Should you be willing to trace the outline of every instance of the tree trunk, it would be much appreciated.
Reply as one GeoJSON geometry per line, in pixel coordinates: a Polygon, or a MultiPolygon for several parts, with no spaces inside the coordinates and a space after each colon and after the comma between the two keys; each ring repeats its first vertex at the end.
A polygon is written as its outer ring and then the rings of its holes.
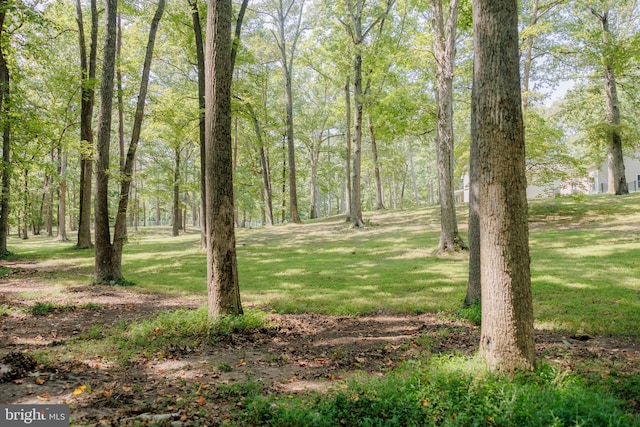
{"type": "Polygon", "coordinates": [[[141,80],[131,137],[126,157],[120,185],[120,191],[118,207],[115,220],[113,246],[112,256],[113,260],[112,262],[115,280],[123,281],[121,267],[123,246],[126,241],[126,232],[127,212],[136,151],[140,137],[146,99],[149,81],[151,65],[158,27],[164,11],[166,0],[159,0],[158,5],[150,26],[148,41],[146,48],[141,80]]]}
{"type": "Polygon", "coordinates": [[[0,208],[0,258],[6,257],[9,253],[7,245],[7,240],[9,232],[9,225],[8,218],[9,214],[10,190],[10,182],[11,178],[10,173],[11,158],[10,149],[10,137],[9,104],[10,75],[4,52],[5,51],[4,44],[5,39],[4,34],[4,23],[6,15],[7,5],[7,0],[0,0],[0,116],[2,119],[2,154],[0,208]]]}
{"type": "MultiPolygon", "coordinates": [[[[620,132],[620,114],[617,90],[617,86],[614,68],[614,60],[609,52],[603,53],[606,106],[606,121],[609,126],[609,138],[607,150],[608,170],[608,193],[619,195],[628,194],[628,186],[626,178],[623,152],[622,147],[622,138],[620,132]]],[[[609,26],[609,11],[606,10],[601,13],[592,8],[591,13],[600,21],[602,29],[602,40],[605,47],[609,46],[611,42],[611,34],[609,26]]]]}
{"type": "Polygon", "coordinates": [[[475,117],[479,148],[480,210],[482,321],[480,352],[492,369],[509,370],[533,367],[535,353],[528,236],[524,138],[519,67],[518,10],[516,0],[473,0],[474,41],[474,95],[475,117]]]}
{"type": "Polygon", "coordinates": [[[351,193],[352,189],[351,174],[351,152],[352,148],[351,121],[352,112],[351,109],[351,87],[350,80],[348,77],[345,86],[345,105],[346,115],[345,119],[346,133],[345,168],[345,215],[347,223],[351,221],[351,200],[352,198],[351,193]]]}
{"type": "Polygon", "coordinates": [[[470,133],[469,179],[469,208],[468,231],[469,253],[469,270],[467,291],[464,303],[465,306],[470,306],[481,300],[481,294],[480,229],[480,209],[479,188],[478,139],[476,123],[476,107],[475,102],[477,97],[475,93],[476,88],[475,84],[472,88],[471,120],[470,133]]]}
{"type": "Polygon", "coordinates": [[[116,23],[117,11],[117,0],[107,0],[105,17],[106,23],[103,56],[103,65],[100,95],[100,108],[98,122],[96,158],[96,184],[94,205],[95,223],[95,284],[112,284],[122,279],[120,271],[114,269],[112,255],[112,247],[110,231],[108,201],[109,189],[110,146],[113,100],[116,49],[117,27],[116,23]]]}
{"type": "Polygon", "coordinates": [[[455,201],[453,181],[454,177],[453,154],[454,143],[453,126],[453,83],[456,51],[455,47],[457,20],[459,5],[459,0],[452,0],[449,5],[449,11],[445,29],[445,21],[442,0],[431,0],[434,13],[433,25],[435,34],[434,54],[436,59],[437,95],[438,108],[436,134],[440,206],[441,216],[441,234],[437,253],[458,251],[467,248],[459,233],[455,209],[455,201]]]}
{"type": "MultiPolygon", "coordinates": [[[[295,54],[296,44],[301,31],[301,21],[302,13],[304,9],[300,6],[300,11],[294,36],[294,40],[289,43],[290,53],[287,52],[287,43],[285,39],[285,27],[288,11],[285,10],[282,0],[279,4],[277,23],[279,33],[276,39],[281,55],[281,63],[285,86],[286,128],[286,133],[288,153],[289,177],[289,221],[295,223],[300,223],[301,220],[299,216],[297,194],[295,149],[293,107],[292,81],[293,71],[293,61],[295,54]]],[[[295,0],[291,0],[291,7],[295,0]]]]}
{"type": "Polygon", "coordinates": [[[361,174],[361,152],[362,138],[363,104],[362,69],[362,63],[361,44],[357,44],[354,62],[354,119],[353,152],[352,184],[351,199],[351,222],[353,227],[359,228],[364,227],[364,222],[362,216],[361,174]]]}
{"type": "Polygon", "coordinates": [[[68,239],[66,232],[66,205],[67,185],[66,174],[68,153],[61,150],[59,155],[60,159],[60,166],[59,171],[60,181],[58,191],[58,216],[57,241],[67,241],[68,239]]]}
{"type": "Polygon", "coordinates": [[[375,134],[375,128],[372,120],[370,116],[368,120],[371,144],[372,156],[372,164],[374,171],[374,178],[376,190],[376,210],[380,210],[384,209],[384,198],[381,179],[380,168],[378,159],[377,142],[375,134]]]}
{"type": "Polygon", "coordinates": [[[199,121],[200,162],[200,191],[201,213],[200,217],[201,237],[201,247],[206,248],[206,205],[207,203],[205,189],[205,80],[204,57],[204,45],[198,5],[197,0],[189,0],[192,12],[192,23],[194,32],[196,49],[198,82],[199,121]]]}
{"type": "Polygon", "coordinates": [[[174,237],[179,235],[180,225],[180,202],[179,204],[180,188],[179,182],[180,176],[180,149],[176,147],[175,152],[174,179],[173,192],[173,213],[172,234],[174,237]]]}
{"type": "Polygon", "coordinates": [[[232,0],[208,0],[206,55],[205,56],[206,104],[205,122],[206,126],[205,162],[206,178],[207,220],[207,269],[208,315],[211,320],[224,315],[239,315],[243,313],[240,298],[238,278],[234,222],[233,189],[233,157],[231,139],[231,38],[230,30],[232,15],[232,0]]]}
{"type": "Polygon", "coordinates": [[[411,176],[415,205],[417,207],[421,206],[420,205],[418,189],[417,180],[415,169],[413,154],[413,149],[410,143],[408,147],[409,159],[409,165],[411,176]]]}
{"type": "Polygon", "coordinates": [[[265,221],[267,226],[273,226],[274,224],[272,198],[272,193],[269,166],[264,146],[264,142],[259,121],[252,108],[249,105],[249,114],[252,120],[258,143],[258,147],[263,185],[263,194],[265,214],[265,221]]]}
{"type": "Polygon", "coordinates": [[[80,50],[82,85],[80,123],[81,147],[79,218],[77,244],[77,248],[89,248],[93,246],[91,239],[91,204],[93,169],[94,138],[92,124],[95,95],[94,82],[96,74],[97,50],[98,14],[96,0],[91,0],[91,18],[92,22],[89,59],[87,60],[82,10],[80,0],[77,0],[77,19],[79,31],[79,46],[80,50]]]}

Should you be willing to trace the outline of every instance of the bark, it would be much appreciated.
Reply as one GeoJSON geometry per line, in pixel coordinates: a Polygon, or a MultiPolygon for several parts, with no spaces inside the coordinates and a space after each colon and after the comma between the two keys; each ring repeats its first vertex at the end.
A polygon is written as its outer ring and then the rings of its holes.
{"type": "MultiPolygon", "coordinates": [[[[605,54],[604,63],[604,73],[606,104],[606,121],[610,128],[608,137],[609,139],[607,149],[608,175],[608,192],[614,194],[619,195],[628,194],[628,186],[626,179],[624,160],[622,145],[622,139],[620,131],[620,114],[616,79],[613,61],[609,54],[605,54]]],[[[603,43],[606,47],[610,44],[611,34],[609,26],[609,15],[608,10],[600,13],[592,9],[592,14],[597,17],[600,21],[603,33],[603,43]]]]}
{"type": "Polygon", "coordinates": [[[269,164],[267,159],[261,127],[257,117],[253,110],[249,105],[249,115],[253,123],[258,143],[258,147],[263,185],[263,195],[265,214],[265,222],[267,226],[274,226],[271,182],[269,164]]]}
{"type": "Polygon", "coordinates": [[[0,208],[0,258],[6,257],[9,253],[7,245],[7,239],[9,232],[8,223],[10,194],[10,179],[11,155],[9,110],[10,80],[10,75],[5,56],[4,44],[1,40],[4,40],[4,23],[6,16],[7,0],[0,0],[0,119],[2,130],[2,154],[0,208]]]}
{"type": "Polygon", "coordinates": [[[124,118],[124,105],[122,81],[121,60],[122,34],[121,17],[118,13],[117,22],[117,29],[116,52],[116,61],[117,65],[116,72],[117,96],[118,114],[118,131],[119,151],[120,159],[119,163],[121,173],[124,169],[126,156],[125,149],[124,118]]]}
{"type": "Polygon", "coordinates": [[[89,59],[87,54],[82,11],[80,0],[76,0],[77,18],[79,33],[79,42],[81,65],[81,76],[82,82],[80,124],[81,144],[79,214],[77,248],[89,248],[93,246],[91,239],[91,202],[93,170],[94,138],[92,124],[95,95],[94,82],[96,75],[97,49],[98,16],[96,0],[91,0],[91,33],[89,59]]]}
{"type": "Polygon", "coordinates": [[[158,5],[150,26],[148,41],[146,48],[141,80],[131,137],[128,148],[121,180],[119,200],[116,216],[114,230],[112,258],[112,262],[114,274],[114,280],[123,280],[121,264],[123,247],[126,240],[126,234],[127,212],[136,151],[140,137],[148,87],[156,35],[165,8],[166,0],[159,0],[158,5]]]}
{"type": "Polygon", "coordinates": [[[472,88],[471,120],[470,133],[469,181],[469,208],[468,231],[469,255],[469,270],[467,291],[464,302],[464,306],[470,306],[480,301],[481,297],[480,227],[480,215],[479,183],[478,146],[478,140],[476,122],[477,118],[475,101],[477,97],[475,94],[475,84],[472,88]]]}
{"type": "Polygon", "coordinates": [[[192,24],[194,33],[196,49],[198,84],[199,122],[200,161],[200,194],[201,210],[200,219],[201,241],[201,247],[206,248],[206,208],[205,179],[205,80],[204,57],[204,44],[198,5],[197,0],[189,0],[189,4],[192,12],[192,24]]]}
{"type": "Polygon", "coordinates": [[[59,155],[60,159],[60,164],[59,173],[60,181],[58,189],[58,217],[57,240],[62,241],[67,241],[68,239],[66,231],[66,206],[67,184],[66,175],[68,155],[67,151],[61,151],[59,155]]]}
{"type": "Polygon", "coordinates": [[[243,313],[240,298],[238,277],[234,221],[233,190],[233,157],[231,139],[231,39],[230,29],[232,16],[232,0],[208,0],[205,64],[206,85],[205,89],[206,105],[205,115],[206,133],[205,156],[207,215],[207,269],[208,315],[211,320],[224,315],[239,315],[243,313]]]}
{"type": "Polygon", "coordinates": [[[119,270],[115,270],[112,261],[112,248],[108,206],[109,180],[110,146],[113,101],[117,28],[116,24],[117,10],[117,0],[107,0],[105,17],[106,23],[103,56],[103,64],[100,95],[100,107],[98,121],[96,156],[96,181],[94,207],[95,223],[95,275],[94,279],[96,284],[114,283],[122,279],[121,273],[118,277],[119,270]]]}
{"type": "Polygon", "coordinates": [[[370,116],[368,120],[369,127],[372,156],[372,163],[374,170],[374,179],[376,190],[376,210],[380,210],[384,209],[384,198],[382,186],[380,168],[378,160],[377,144],[375,132],[375,127],[370,116]]]}
{"type": "Polygon", "coordinates": [[[478,140],[480,191],[481,287],[482,320],[480,352],[491,369],[510,370],[533,367],[535,354],[527,215],[524,133],[519,72],[518,10],[516,0],[473,0],[474,41],[474,90],[475,122],[478,140]]]}
{"type": "Polygon", "coordinates": [[[459,233],[457,223],[453,182],[454,176],[453,153],[454,145],[453,122],[453,84],[456,50],[456,32],[459,0],[450,1],[448,15],[445,28],[445,21],[442,0],[432,0],[434,15],[433,24],[435,36],[434,52],[436,65],[437,93],[438,106],[436,136],[439,189],[439,195],[441,218],[441,234],[437,253],[458,251],[467,248],[459,233]]]}
{"type": "Polygon", "coordinates": [[[276,21],[278,28],[278,34],[274,36],[280,52],[280,59],[285,85],[286,131],[287,147],[289,171],[289,221],[295,223],[301,223],[298,208],[295,150],[294,129],[293,103],[292,82],[294,58],[298,39],[301,33],[301,24],[304,0],[301,0],[300,10],[297,19],[297,24],[293,35],[293,39],[287,44],[285,32],[285,26],[291,7],[296,0],[289,0],[292,2],[287,9],[280,0],[276,21]]]}
{"type": "Polygon", "coordinates": [[[181,158],[180,154],[181,150],[176,147],[175,152],[174,178],[173,193],[173,213],[172,234],[174,237],[179,235],[181,221],[180,210],[180,204],[179,200],[180,194],[180,186],[179,182],[180,178],[180,168],[181,158]]]}
{"type": "Polygon", "coordinates": [[[362,68],[362,52],[364,40],[372,29],[381,24],[389,13],[396,0],[387,0],[385,10],[373,20],[369,21],[368,25],[363,25],[363,13],[365,2],[361,0],[348,0],[347,7],[351,23],[346,25],[354,45],[353,75],[354,79],[354,116],[353,139],[353,158],[351,204],[351,222],[353,227],[361,228],[365,226],[362,216],[361,172],[362,132],[364,105],[364,94],[362,68]]]}
{"type": "Polygon", "coordinates": [[[418,207],[420,206],[419,196],[417,183],[417,179],[415,169],[413,154],[413,149],[410,143],[408,147],[409,161],[409,166],[411,175],[413,191],[414,195],[415,206],[418,207]]]}
{"type": "MultiPolygon", "coordinates": [[[[351,222],[353,227],[359,228],[364,227],[362,212],[361,177],[361,167],[363,104],[362,71],[362,55],[360,51],[361,45],[358,43],[357,48],[358,52],[355,54],[354,63],[354,114],[353,151],[352,183],[351,200],[351,222]]],[[[358,27],[361,27],[361,22],[358,27]]]]}
{"type": "Polygon", "coordinates": [[[345,215],[347,223],[351,221],[351,202],[352,198],[351,193],[352,189],[351,172],[351,152],[352,148],[351,121],[352,116],[351,105],[351,87],[350,80],[348,77],[345,86],[345,99],[346,121],[345,125],[346,129],[345,171],[345,215]]]}

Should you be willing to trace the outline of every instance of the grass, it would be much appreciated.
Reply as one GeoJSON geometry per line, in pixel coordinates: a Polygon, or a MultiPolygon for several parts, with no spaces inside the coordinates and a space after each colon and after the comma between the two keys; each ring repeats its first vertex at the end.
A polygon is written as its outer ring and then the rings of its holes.
{"type": "MultiPolygon", "coordinates": [[[[138,356],[168,357],[174,348],[214,342],[218,336],[240,330],[267,327],[263,309],[281,313],[314,312],[335,315],[356,315],[378,311],[405,313],[437,312],[479,324],[480,307],[461,308],[467,281],[467,254],[434,257],[439,235],[438,210],[432,207],[411,211],[389,211],[368,214],[366,230],[353,230],[338,217],[270,228],[238,230],[238,258],[242,297],[247,315],[238,319],[224,318],[214,324],[208,323],[205,308],[162,313],[151,319],[120,324],[113,328],[91,327],[71,344],[86,354],[110,354],[123,365],[138,356]]],[[[539,426],[637,426],[639,422],[621,402],[637,402],[640,395],[640,378],[635,369],[618,369],[614,362],[591,361],[567,371],[541,364],[535,371],[513,377],[487,372],[477,358],[437,357],[407,361],[403,367],[379,379],[362,378],[328,394],[275,395],[251,379],[215,389],[215,393],[243,404],[229,422],[238,425],[303,426],[347,425],[352,426],[469,426],[516,425],[539,426]]],[[[583,330],[590,334],[626,337],[638,343],[640,316],[640,193],[624,197],[602,196],[537,200],[530,203],[530,236],[532,282],[536,328],[565,332],[583,330]]],[[[199,247],[199,234],[194,232],[174,238],[164,228],[147,228],[132,236],[123,260],[125,277],[143,291],[206,296],[206,266],[204,253],[199,247]]],[[[70,245],[41,238],[26,240],[9,240],[13,259],[34,260],[54,268],[38,273],[38,279],[52,284],[51,294],[61,287],[91,283],[93,251],[77,250],[70,245]]],[[[38,300],[42,295],[21,295],[40,302],[30,312],[43,315],[56,310],[75,309],[38,300]]],[[[424,357],[430,352],[431,340],[415,341],[424,357]]],[[[458,208],[463,232],[466,218],[465,207],[458,208]]],[[[9,307],[0,305],[0,316],[8,314],[9,307]]],[[[218,371],[230,370],[230,365],[219,364],[218,371]]]]}
{"type": "MultiPolygon", "coordinates": [[[[353,230],[339,217],[269,228],[237,230],[238,258],[242,298],[245,306],[266,308],[281,313],[315,312],[336,315],[358,315],[382,310],[401,313],[457,312],[464,297],[467,278],[467,254],[439,257],[432,255],[439,237],[438,210],[432,207],[411,211],[389,211],[368,214],[369,227],[363,230],[353,230]]],[[[640,236],[636,232],[640,227],[640,194],[625,196],[592,196],[582,200],[567,198],[549,199],[531,202],[530,231],[532,281],[536,327],[544,329],[566,331],[583,330],[593,334],[637,336],[637,326],[640,322],[640,236]]],[[[199,234],[195,231],[172,238],[166,229],[150,227],[134,235],[125,249],[123,262],[125,278],[147,291],[206,296],[206,269],[205,254],[199,247],[199,234]]],[[[57,268],[44,274],[43,279],[58,286],[86,284],[92,281],[93,254],[91,250],[77,250],[69,243],[61,243],[42,238],[33,238],[25,241],[10,238],[9,244],[14,258],[38,261],[57,268]]],[[[464,233],[466,207],[459,207],[459,218],[464,233]]]]}
{"type": "Polygon", "coordinates": [[[408,362],[401,368],[381,379],[362,379],[352,382],[345,388],[326,394],[295,396],[266,396],[255,393],[246,396],[248,410],[237,414],[237,425],[307,427],[340,426],[557,426],[637,426],[638,418],[625,412],[619,400],[584,384],[581,379],[561,372],[549,365],[540,366],[535,372],[522,374],[515,377],[487,372],[479,360],[456,357],[435,357],[428,360],[415,360],[408,362]]]}

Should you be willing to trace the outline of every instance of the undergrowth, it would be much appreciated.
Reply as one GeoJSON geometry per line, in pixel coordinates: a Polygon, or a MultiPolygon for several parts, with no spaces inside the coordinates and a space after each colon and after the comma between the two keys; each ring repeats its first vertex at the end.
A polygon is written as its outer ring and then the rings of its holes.
{"type": "Polygon", "coordinates": [[[346,388],[326,394],[296,397],[255,396],[243,414],[237,414],[236,422],[244,425],[306,427],[339,426],[535,426],[636,426],[640,418],[624,411],[619,400],[584,384],[579,378],[548,365],[543,365],[534,372],[512,376],[487,372],[479,360],[460,357],[438,357],[427,361],[412,361],[382,379],[364,379],[352,382],[346,388]]]}
{"type": "MultiPolygon", "coordinates": [[[[237,332],[267,327],[268,323],[265,312],[250,310],[241,316],[225,316],[213,322],[209,321],[207,314],[207,306],[195,310],[183,309],[161,313],[150,319],[128,323],[123,322],[105,331],[89,331],[80,338],[84,341],[91,340],[102,341],[102,345],[109,345],[115,352],[116,358],[122,363],[127,363],[131,358],[142,355],[152,355],[161,357],[171,348],[194,348],[204,344],[215,342],[217,336],[233,334],[237,332]]],[[[90,346],[97,349],[101,346],[95,343],[90,346]]]]}

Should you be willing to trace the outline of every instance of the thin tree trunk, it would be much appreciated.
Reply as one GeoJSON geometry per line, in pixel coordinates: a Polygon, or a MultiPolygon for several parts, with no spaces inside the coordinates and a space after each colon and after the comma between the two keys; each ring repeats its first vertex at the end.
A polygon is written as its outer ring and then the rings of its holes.
{"type": "Polygon", "coordinates": [[[441,210],[441,233],[437,253],[450,252],[466,249],[466,246],[459,233],[457,223],[453,182],[453,160],[454,138],[453,131],[453,83],[456,51],[455,47],[457,20],[459,5],[459,0],[450,1],[446,27],[443,9],[442,0],[431,0],[434,13],[433,25],[436,36],[434,51],[436,66],[438,113],[436,135],[440,206],[441,210]]]}
{"type": "Polygon", "coordinates": [[[351,195],[351,220],[352,226],[359,228],[364,227],[364,222],[362,216],[361,174],[361,157],[363,109],[362,66],[362,55],[360,51],[361,46],[359,43],[356,47],[357,51],[355,55],[354,64],[354,121],[353,148],[352,188],[351,195]]]}
{"type": "Polygon", "coordinates": [[[179,182],[180,176],[180,149],[176,148],[175,151],[174,179],[173,192],[173,213],[172,234],[174,237],[179,235],[180,225],[180,202],[179,204],[180,188],[179,182]]]}
{"type": "Polygon", "coordinates": [[[376,210],[380,210],[384,209],[384,205],[383,198],[384,200],[382,185],[380,169],[378,158],[377,143],[375,132],[375,128],[371,117],[369,117],[368,120],[371,144],[372,156],[372,164],[374,171],[374,179],[376,190],[376,210]]]}
{"type": "Polygon", "coordinates": [[[482,325],[481,329],[480,352],[491,369],[510,370],[533,367],[535,354],[528,232],[525,165],[525,147],[519,67],[518,12],[516,0],[473,0],[474,41],[474,114],[478,140],[480,196],[481,284],[482,325]]]}
{"type": "Polygon", "coordinates": [[[274,224],[272,198],[271,180],[270,177],[269,166],[264,146],[264,142],[261,129],[260,124],[252,108],[250,108],[249,113],[253,123],[258,143],[258,148],[260,160],[262,180],[263,182],[263,195],[265,214],[266,226],[273,226],[274,224]]]}
{"type": "Polygon", "coordinates": [[[239,315],[243,313],[240,298],[238,278],[234,222],[233,187],[233,157],[231,139],[231,35],[229,30],[232,18],[232,0],[208,0],[205,65],[206,85],[205,91],[206,103],[205,122],[206,126],[205,163],[206,170],[207,228],[207,268],[208,314],[210,320],[225,315],[239,315]]]}
{"type": "Polygon", "coordinates": [[[115,280],[123,281],[121,264],[123,247],[126,240],[126,231],[127,211],[134,164],[136,151],[140,137],[148,87],[152,60],[157,30],[165,8],[166,0],[159,0],[158,5],[150,26],[148,41],[145,54],[141,82],[132,131],[132,136],[129,145],[122,174],[118,207],[115,223],[112,257],[112,262],[115,280]]]}
{"type": "Polygon", "coordinates": [[[204,45],[198,5],[197,0],[189,0],[192,12],[192,22],[195,39],[197,63],[198,83],[199,119],[200,164],[200,193],[201,213],[200,217],[201,237],[201,247],[206,248],[206,205],[207,203],[205,189],[205,90],[204,45]]]}
{"type": "Polygon", "coordinates": [[[4,44],[4,23],[6,16],[7,4],[7,0],[0,0],[0,114],[2,118],[2,154],[0,208],[0,258],[6,257],[9,253],[7,245],[7,240],[9,232],[9,225],[8,218],[9,214],[10,190],[10,184],[11,178],[10,174],[11,162],[10,126],[9,115],[10,73],[6,62],[4,44]]]}
{"type": "Polygon", "coordinates": [[[107,0],[105,18],[106,22],[100,97],[100,108],[98,122],[96,158],[96,182],[94,206],[95,222],[95,284],[113,284],[123,278],[114,269],[112,255],[112,248],[110,226],[109,221],[108,194],[110,158],[110,146],[114,84],[116,49],[117,27],[116,23],[117,13],[117,0],[107,0]]]}
{"type": "Polygon", "coordinates": [[[98,18],[96,0],[91,0],[91,23],[92,21],[89,59],[87,61],[86,46],[82,10],[80,0],[77,0],[77,19],[79,31],[79,43],[81,63],[81,74],[82,82],[80,124],[81,142],[80,190],[77,248],[89,248],[93,246],[91,239],[91,199],[92,191],[94,139],[92,124],[95,95],[94,82],[96,74],[98,18]]]}
{"type": "Polygon", "coordinates": [[[414,199],[416,207],[419,207],[420,205],[416,174],[415,170],[413,154],[413,149],[410,143],[408,148],[409,154],[409,166],[411,175],[413,191],[414,195],[414,199]]]}
{"type": "Polygon", "coordinates": [[[66,206],[67,184],[66,176],[68,153],[60,149],[59,153],[60,159],[60,167],[59,171],[60,181],[58,191],[58,217],[57,240],[62,241],[67,241],[68,239],[66,232],[66,206]]]}
{"type": "Polygon", "coordinates": [[[346,133],[345,167],[345,215],[347,223],[351,221],[351,202],[352,198],[351,193],[352,189],[351,172],[351,156],[352,146],[351,123],[352,114],[351,107],[351,89],[350,78],[348,77],[345,86],[345,105],[346,115],[345,119],[346,133]]]}
{"type": "Polygon", "coordinates": [[[470,133],[469,179],[469,208],[468,231],[469,253],[469,270],[467,291],[464,302],[464,306],[470,306],[481,300],[481,281],[480,242],[480,215],[479,182],[478,147],[478,139],[476,123],[476,107],[475,102],[478,96],[474,93],[477,87],[473,84],[472,91],[471,120],[470,133]]]}

